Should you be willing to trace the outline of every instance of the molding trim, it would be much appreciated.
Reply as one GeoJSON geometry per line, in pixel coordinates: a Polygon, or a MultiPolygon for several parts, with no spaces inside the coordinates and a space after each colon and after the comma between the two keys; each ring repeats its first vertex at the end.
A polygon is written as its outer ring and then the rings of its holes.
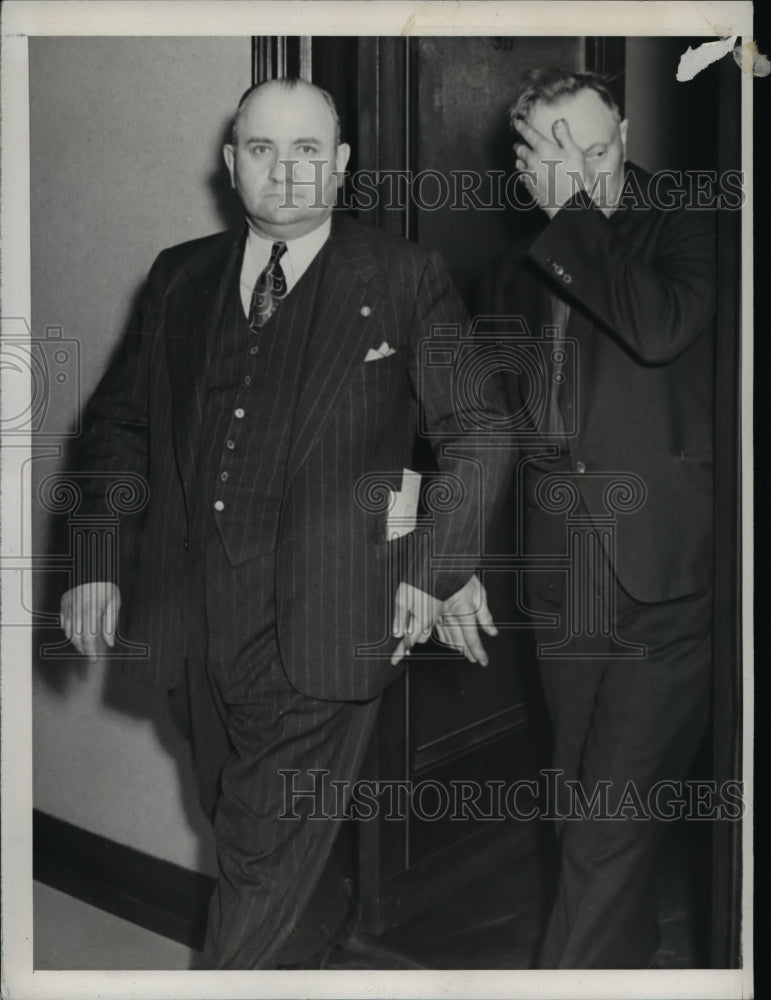
{"type": "Polygon", "coordinates": [[[184,945],[199,950],[202,946],[209,898],[215,883],[213,878],[150,855],[88,831],[40,811],[33,809],[33,878],[42,883],[184,945]]]}

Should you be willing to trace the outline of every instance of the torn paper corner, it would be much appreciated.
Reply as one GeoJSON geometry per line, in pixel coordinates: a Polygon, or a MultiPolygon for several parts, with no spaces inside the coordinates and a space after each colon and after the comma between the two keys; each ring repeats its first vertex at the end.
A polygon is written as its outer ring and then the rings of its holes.
{"type": "Polygon", "coordinates": [[[733,55],[736,62],[743,71],[757,77],[767,77],[771,72],[771,60],[759,51],[754,41],[749,41],[734,48],[733,55]]]}
{"type": "Polygon", "coordinates": [[[694,49],[690,47],[682,54],[677,70],[676,79],[680,82],[691,80],[700,72],[709,65],[718,60],[734,49],[737,37],[735,35],[730,37],[711,42],[703,43],[694,49]]]}

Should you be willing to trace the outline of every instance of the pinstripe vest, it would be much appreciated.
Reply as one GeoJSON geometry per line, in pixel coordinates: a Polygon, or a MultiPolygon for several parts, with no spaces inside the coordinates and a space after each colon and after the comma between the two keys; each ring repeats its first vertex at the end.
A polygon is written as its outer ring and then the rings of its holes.
{"type": "Polygon", "coordinates": [[[274,550],[275,546],[294,416],[321,269],[326,247],[322,249],[276,312],[257,335],[249,329],[239,295],[239,268],[234,267],[218,337],[210,341],[206,398],[197,469],[199,503],[194,521],[194,537],[199,543],[218,531],[231,564],[236,566],[274,550]]]}

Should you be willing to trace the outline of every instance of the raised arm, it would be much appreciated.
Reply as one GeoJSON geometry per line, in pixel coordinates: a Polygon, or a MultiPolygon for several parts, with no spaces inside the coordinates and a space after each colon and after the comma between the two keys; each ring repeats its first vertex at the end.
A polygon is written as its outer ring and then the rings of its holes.
{"type": "Polygon", "coordinates": [[[679,356],[706,327],[713,313],[715,297],[715,244],[714,217],[707,212],[684,209],[649,213],[644,242],[640,238],[640,232],[603,215],[586,193],[580,193],[563,206],[530,248],[531,259],[589,311],[643,363],[666,364],[679,356]]]}

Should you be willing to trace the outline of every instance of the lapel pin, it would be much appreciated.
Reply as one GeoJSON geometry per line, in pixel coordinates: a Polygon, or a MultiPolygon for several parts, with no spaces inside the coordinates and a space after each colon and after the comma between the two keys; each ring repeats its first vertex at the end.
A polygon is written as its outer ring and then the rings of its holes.
{"type": "Polygon", "coordinates": [[[371,313],[371,308],[367,305],[363,305],[360,309],[360,314],[365,317],[368,317],[371,313]]]}

